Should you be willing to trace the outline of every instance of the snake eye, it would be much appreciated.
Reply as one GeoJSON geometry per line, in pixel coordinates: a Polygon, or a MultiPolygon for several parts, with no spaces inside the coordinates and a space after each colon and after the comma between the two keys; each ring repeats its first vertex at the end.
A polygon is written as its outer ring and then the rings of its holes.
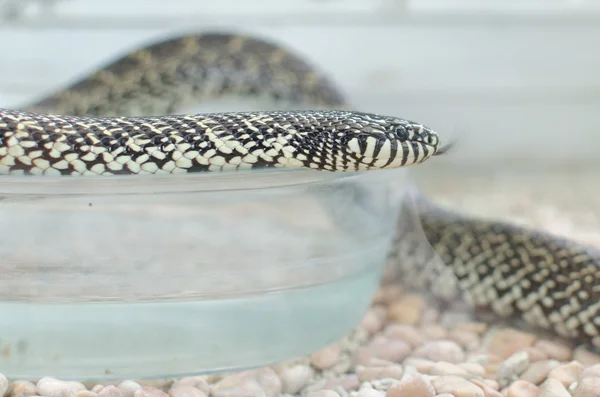
{"type": "Polygon", "coordinates": [[[408,130],[407,132],[407,127],[400,125],[396,125],[392,132],[395,137],[395,138],[403,141],[408,139],[409,135],[408,130]]]}

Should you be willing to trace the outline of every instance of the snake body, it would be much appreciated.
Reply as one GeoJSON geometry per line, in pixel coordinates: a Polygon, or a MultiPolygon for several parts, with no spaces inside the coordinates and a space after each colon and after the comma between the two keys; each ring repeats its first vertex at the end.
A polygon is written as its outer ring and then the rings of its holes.
{"type": "MultiPolygon", "coordinates": [[[[146,174],[228,170],[271,167],[297,167],[336,172],[401,167],[418,164],[444,151],[435,131],[417,122],[351,110],[344,96],[328,78],[300,57],[277,45],[253,37],[225,34],[206,34],[171,39],[146,46],[118,59],[79,81],[20,110],[0,109],[0,174],[70,175],[146,174]],[[292,110],[173,115],[178,109],[200,101],[228,96],[266,97],[277,101],[310,106],[313,110],[292,110]]],[[[412,195],[404,204],[405,215],[399,221],[397,237],[388,259],[396,280],[426,289],[444,299],[463,298],[503,319],[512,318],[551,332],[572,342],[600,348],[600,258],[587,247],[549,235],[503,223],[471,218],[438,207],[419,195],[412,195]]]]}

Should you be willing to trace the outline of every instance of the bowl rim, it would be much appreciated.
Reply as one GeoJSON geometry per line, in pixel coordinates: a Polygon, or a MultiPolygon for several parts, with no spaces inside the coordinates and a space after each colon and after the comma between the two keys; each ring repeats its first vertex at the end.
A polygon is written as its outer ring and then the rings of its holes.
{"type": "Polygon", "coordinates": [[[169,174],[90,176],[48,176],[26,175],[0,175],[0,202],[14,195],[24,196],[31,195],[57,196],[84,195],[147,195],[152,194],[218,192],[261,191],[318,185],[328,185],[345,181],[351,181],[360,178],[389,179],[387,171],[396,171],[400,169],[362,171],[332,172],[307,169],[277,168],[273,169],[240,170],[213,172],[179,173],[169,174]]]}

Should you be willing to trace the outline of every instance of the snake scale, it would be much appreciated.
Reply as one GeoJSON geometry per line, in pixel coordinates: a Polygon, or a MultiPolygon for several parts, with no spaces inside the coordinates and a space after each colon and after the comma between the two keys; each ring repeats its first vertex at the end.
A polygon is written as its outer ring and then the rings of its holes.
{"type": "MultiPolygon", "coordinates": [[[[435,131],[416,122],[352,110],[341,91],[323,74],[300,57],[277,45],[258,38],[234,34],[209,33],[172,38],[137,49],[67,87],[19,110],[0,109],[0,174],[68,175],[146,174],[247,169],[265,167],[301,167],[327,171],[356,171],[400,167],[418,164],[445,151],[435,131]],[[264,97],[277,101],[310,106],[314,110],[245,112],[175,115],[179,109],[203,100],[228,96],[253,98],[264,97]]],[[[504,223],[472,218],[440,208],[422,197],[412,195],[402,204],[410,216],[402,216],[389,260],[397,280],[426,289],[445,299],[467,298],[476,308],[486,309],[500,319],[515,319],[575,343],[600,349],[600,257],[587,247],[554,236],[504,223]]]]}

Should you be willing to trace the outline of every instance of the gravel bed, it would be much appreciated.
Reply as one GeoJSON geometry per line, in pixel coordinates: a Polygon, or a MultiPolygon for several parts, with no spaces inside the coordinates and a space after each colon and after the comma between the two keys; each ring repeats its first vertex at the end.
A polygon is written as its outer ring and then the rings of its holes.
{"type": "Polygon", "coordinates": [[[448,317],[457,314],[452,312],[441,313],[419,296],[406,293],[396,286],[385,286],[379,290],[370,309],[356,329],[342,340],[307,357],[275,366],[227,374],[147,381],[128,380],[116,383],[90,384],[46,378],[34,382],[22,381],[8,382],[5,377],[0,377],[0,394],[4,391],[6,396],[91,397],[252,397],[300,396],[305,397],[418,397],[422,396],[457,397],[530,397],[559,397],[564,396],[591,397],[600,395],[600,355],[580,347],[574,349],[558,340],[548,339],[517,329],[474,321],[453,322],[451,326],[443,325],[448,317]]]}
{"type": "MultiPolygon", "coordinates": [[[[407,293],[397,286],[381,286],[359,326],[343,339],[307,357],[275,366],[240,372],[215,375],[148,381],[128,380],[116,383],[88,384],[45,378],[33,382],[23,381],[10,382],[0,375],[0,396],[91,397],[310,397],[566,397],[600,397],[600,354],[578,347],[574,348],[557,340],[500,324],[487,323],[459,312],[438,309],[421,296],[407,293]]],[[[537,196],[530,192],[531,180],[524,174],[484,181],[480,177],[463,181],[459,188],[455,183],[434,185],[442,200],[462,210],[509,219],[579,239],[600,247],[600,193],[600,186],[593,182],[595,175],[590,173],[588,183],[582,178],[566,178],[561,185],[541,178],[534,179],[543,185],[537,196]],[[573,196],[564,200],[571,205],[554,205],[547,200],[549,196],[557,203],[569,194],[573,196]],[[582,189],[574,189],[575,184],[580,184],[582,189]],[[576,200],[587,199],[583,205],[576,200]]]]}

